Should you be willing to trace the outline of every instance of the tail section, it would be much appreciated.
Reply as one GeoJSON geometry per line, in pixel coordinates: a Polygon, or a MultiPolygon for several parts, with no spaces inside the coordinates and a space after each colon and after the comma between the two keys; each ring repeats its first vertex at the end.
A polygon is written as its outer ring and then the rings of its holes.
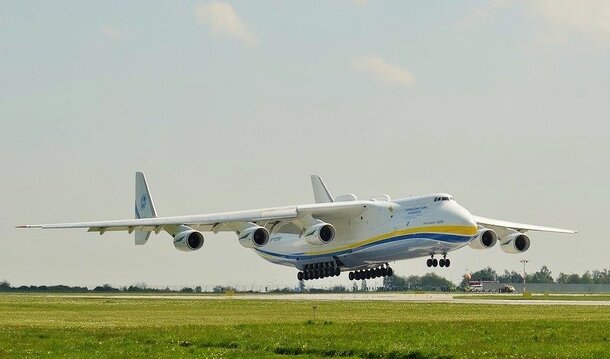
{"type": "MultiPolygon", "coordinates": [[[[158,217],[156,211],[144,174],[141,172],[136,172],[135,181],[135,219],[158,217]]],[[[135,245],[142,245],[146,243],[151,233],[147,231],[141,231],[135,230],[135,245]]]]}
{"type": "Polygon", "coordinates": [[[318,203],[327,203],[334,202],[333,198],[322,180],[318,175],[310,175],[314,194],[315,202],[318,203]]]}

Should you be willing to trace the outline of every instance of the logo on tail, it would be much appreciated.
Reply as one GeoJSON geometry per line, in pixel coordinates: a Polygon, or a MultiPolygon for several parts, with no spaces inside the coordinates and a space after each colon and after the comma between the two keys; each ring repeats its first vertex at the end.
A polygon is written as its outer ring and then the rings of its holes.
{"type": "Polygon", "coordinates": [[[145,194],[143,194],[140,199],[140,210],[142,210],[146,207],[147,203],[147,198],[145,194]]]}

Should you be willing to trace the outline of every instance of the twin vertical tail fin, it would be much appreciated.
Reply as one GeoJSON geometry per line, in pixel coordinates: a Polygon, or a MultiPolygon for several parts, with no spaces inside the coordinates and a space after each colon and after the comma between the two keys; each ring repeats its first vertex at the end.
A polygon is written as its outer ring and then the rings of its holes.
{"type": "MultiPolygon", "coordinates": [[[[158,217],[154,205],[144,174],[141,172],[136,172],[135,181],[135,219],[158,217]]],[[[135,245],[143,245],[148,241],[151,232],[147,231],[143,231],[135,230],[135,245]]]]}

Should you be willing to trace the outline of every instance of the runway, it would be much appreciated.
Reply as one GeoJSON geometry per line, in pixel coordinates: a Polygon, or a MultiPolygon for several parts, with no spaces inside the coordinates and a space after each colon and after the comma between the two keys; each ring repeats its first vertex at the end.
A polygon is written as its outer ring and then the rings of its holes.
{"type": "MultiPolygon", "coordinates": [[[[467,299],[463,298],[454,298],[454,296],[463,296],[463,294],[432,293],[428,294],[388,293],[307,293],[282,294],[224,294],[171,295],[125,295],[121,294],[99,295],[85,295],[76,297],[97,298],[146,299],[185,300],[269,300],[292,301],[383,301],[400,302],[431,303],[503,305],[560,305],[583,306],[610,306],[610,300],[565,300],[543,299],[508,299],[519,295],[507,295],[507,299],[491,299],[478,298],[476,294],[467,299]]],[[[64,297],[75,297],[74,295],[61,296],[64,297]]]]}

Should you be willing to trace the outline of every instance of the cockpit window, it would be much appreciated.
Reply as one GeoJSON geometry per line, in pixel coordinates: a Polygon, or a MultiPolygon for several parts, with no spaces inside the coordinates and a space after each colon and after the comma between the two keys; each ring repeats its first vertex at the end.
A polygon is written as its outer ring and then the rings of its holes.
{"type": "Polygon", "coordinates": [[[448,201],[449,199],[449,197],[442,197],[443,202],[444,201],[448,201]]]}

